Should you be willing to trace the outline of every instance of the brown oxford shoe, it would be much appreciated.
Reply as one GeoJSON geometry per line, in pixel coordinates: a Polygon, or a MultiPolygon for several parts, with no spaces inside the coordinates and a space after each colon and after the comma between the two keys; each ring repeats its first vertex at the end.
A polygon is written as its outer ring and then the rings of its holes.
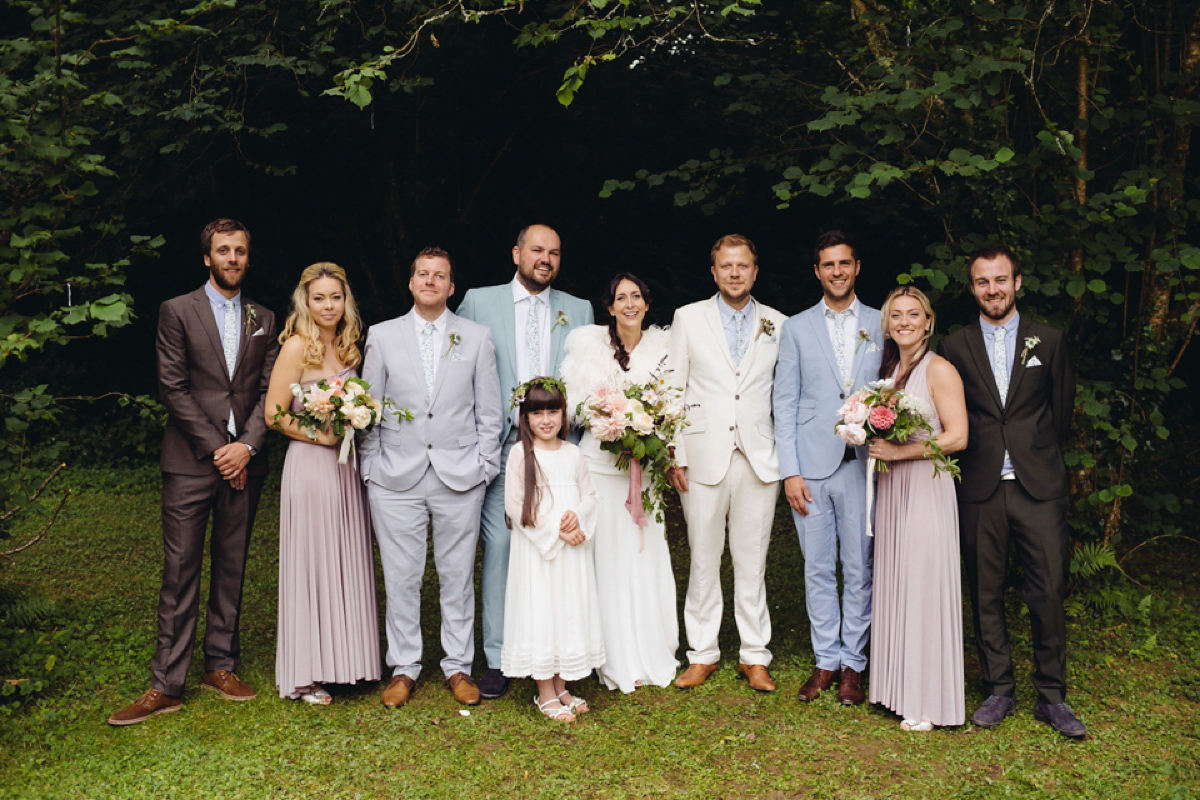
{"type": "Polygon", "coordinates": [[[836,671],[814,668],[810,677],[801,688],[798,693],[798,697],[801,701],[810,702],[818,698],[822,691],[826,690],[832,685],[836,671]]]}
{"type": "Polygon", "coordinates": [[[774,692],[777,687],[765,665],[751,665],[739,663],[738,668],[739,676],[746,679],[752,689],[761,692],[774,692]]]}
{"type": "Polygon", "coordinates": [[[848,667],[843,667],[841,673],[840,684],[837,696],[840,703],[844,705],[855,705],[862,704],[865,699],[865,695],[862,684],[861,673],[848,667]]]}
{"type": "Polygon", "coordinates": [[[678,688],[685,689],[693,688],[702,684],[719,668],[719,664],[699,664],[695,663],[689,665],[687,669],[679,676],[675,683],[678,688]]]}
{"type": "Polygon", "coordinates": [[[115,712],[107,720],[108,724],[116,726],[130,725],[140,723],[154,715],[175,712],[181,709],[181,698],[167,695],[156,689],[149,689],[140,698],[130,705],[115,712]]]}
{"type": "Polygon", "coordinates": [[[383,691],[381,697],[381,701],[384,706],[391,708],[403,706],[409,699],[414,687],[413,679],[404,675],[395,675],[383,691]]]}
{"type": "Polygon", "coordinates": [[[456,702],[467,705],[478,705],[481,701],[481,694],[476,685],[466,673],[460,672],[451,676],[446,680],[456,702]]]}
{"type": "Polygon", "coordinates": [[[253,699],[257,696],[255,691],[247,684],[241,680],[232,672],[225,670],[217,670],[204,673],[199,688],[218,692],[225,698],[230,700],[241,701],[253,699]]]}

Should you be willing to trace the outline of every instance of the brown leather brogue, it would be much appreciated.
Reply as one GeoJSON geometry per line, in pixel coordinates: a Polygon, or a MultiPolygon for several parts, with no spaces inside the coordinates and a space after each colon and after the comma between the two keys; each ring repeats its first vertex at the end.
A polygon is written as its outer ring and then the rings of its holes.
{"type": "Polygon", "coordinates": [[[181,709],[181,698],[169,696],[154,688],[148,690],[132,704],[113,713],[107,720],[108,724],[116,726],[132,725],[142,722],[154,715],[175,712],[181,709]]]}
{"type": "Polygon", "coordinates": [[[832,670],[826,670],[818,668],[814,668],[810,677],[800,689],[797,698],[804,702],[810,702],[818,698],[823,690],[827,690],[832,684],[837,673],[832,670]]]}
{"type": "Polygon", "coordinates": [[[774,692],[777,687],[765,665],[751,665],[739,663],[738,668],[739,676],[747,680],[751,688],[760,692],[774,692]]]}
{"type": "Polygon", "coordinates": [[[467,705],[478,705],[481,701],[481,695],[479,690],[468,674],[460,672],[448,677],[447,682],[451,692],[457,702],[467,705]]]}
{"type": "Polygon", "coordinates": [[[219,692],[226,699],[240,701],[253,699],[258,695],[251,687],[236,676],[233,672],[225,670],[217,670],[204,673],[200,686],[201,689],[219,692]]]}
{"type": "Polygon", "coordinates": [[[861,673],[849,667],[842,667],[839,689],[837,695],[839,702],[844,705],[857,705],[863,703],[865,699],[865,694],[862,683],[861,673]]]}
{"type": "Polygon", "coordinates": [[[395,675],[383,691],[381,697],[381,702],[385,707],[394,708],[403,706],[409,699],[414,686],[413,679],[405,675],[395,675]]]}
{"type": "Polygon", "coordinates": [[[719,668],[719,664],[702,664],[692,663],[677,679],[675,684],[678,688],[685,689],[693,688],[702,684],[719,668]]]}

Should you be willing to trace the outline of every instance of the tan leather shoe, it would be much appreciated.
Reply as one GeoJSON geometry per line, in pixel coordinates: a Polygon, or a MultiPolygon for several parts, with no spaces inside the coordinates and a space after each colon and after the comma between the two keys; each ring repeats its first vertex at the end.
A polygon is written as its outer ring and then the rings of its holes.
{"type": "Polygon", "coordinates": [[[414,680],[404,675],[395,675],[383,691],[381,697],[381,701],[384,706],[390,708],[403,706],[409,699],[414,686],[414,680]]]}
{"type": "Polygon", "coordinates": [[[801,688],[798,693],[798,699],[804,702],[811,702],[820,696],[821,692],[828,689],[832,684],[837,672],[832,670],[826,670],[818,668],[814,668],[811,676],[801,688]]]}
{"type": "Polygon", "coordinates": [[[865,693],[863,689],[861,673],[848,667],[843,667],[841,673],[840,684],[837,696],[839,702],[845,705],[857,705],[863,703],[865,699],[865,693]]]}
{"type": "Polygon", "coordinates": [[[179,711],[181,707],[181,698],[169,696],[156,689],[149,689],[140,698],[130,705],[115,712],[107,720],[108,724],[116,726],[132,725],[142,722],[154,715],[179,711]]]}
{"type": "Polygon", "coordinates": [[[685,689],[693,688],[702,684],[719,668],[719,664],[701,664],[693,663],[679,676],[675,683],[678,688],[685,689]]]}
{"type": "Polygon", "coordinates": [[[255,691],[247,684],[241,680],[232,672],[225,670],[218,670],[205,673],[202,678],[200,689],[218,691],[223,697],[230,700],[241,701],[253,699],[257,696],[255,691]]]}
{"type": "Polygon", "coordinates": [[[745,679],[753,690],[763,692],[772,692],[776,690],[776,685],[765,665],[751,665],[739,663],[738,668],[739,676],[745,679]]]}
{"type": "Polygon", "coordinates": [[[478,705],[481,701],[481,694],[476,685],[466,673],[460,672],[448,677],[447,682],[451,692],[457,702],[467,705],[478,705]]]}

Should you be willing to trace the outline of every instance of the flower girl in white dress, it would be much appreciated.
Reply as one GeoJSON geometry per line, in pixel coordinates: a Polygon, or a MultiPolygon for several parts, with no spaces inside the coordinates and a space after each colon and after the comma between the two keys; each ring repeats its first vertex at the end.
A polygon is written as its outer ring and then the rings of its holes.
{"type": "Polygon", "coordinates": [[[514,401],[520,405],[519,426],[520,446],[512,451],[506,467],[505,509],[512,526],[501,666],[506,677],[533,677],[539,691],[533,702],[545,716],[558,721],[574,721],[575,715],[589,710],[585,701],[568,693],[565,682],[584,678],[605,662],[591,539],[595,532],[596,493],[579,449],[565,440],[565,390],[560,382],[552,378],[535,378],[515,390],[514,401]]]}

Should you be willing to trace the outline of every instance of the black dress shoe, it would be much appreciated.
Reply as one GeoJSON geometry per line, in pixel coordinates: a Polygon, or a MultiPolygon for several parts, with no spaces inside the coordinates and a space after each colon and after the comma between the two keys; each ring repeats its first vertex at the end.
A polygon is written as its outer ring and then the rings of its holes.
{"type": "Polygon", "coordinates": [[[1087,731],[1085,726],[1075,715],[1066,703],[1051,704],[1039,702],[1034,707],[1034,718],[1046,723],[1059,733],[1070,738],[1081,738],[1086,736],[1087,731]]]}
{"type": "Polygon", "coordinates": [[[482,697],[486,699],[495,699],[500,697],[505,694],[509,687],[509,679],[503,675],[499,669],[493,669],[489,668],[480,679],[478,683],[478,688],[482,697]]]}
{"type": "Polygon", "coordinates": [[[972,716],[972,722],[981,728],[992,728],[999,724],[1007,717],[1014,713],[1016,704],[1014,698],[991,695],[972,716]]]}

